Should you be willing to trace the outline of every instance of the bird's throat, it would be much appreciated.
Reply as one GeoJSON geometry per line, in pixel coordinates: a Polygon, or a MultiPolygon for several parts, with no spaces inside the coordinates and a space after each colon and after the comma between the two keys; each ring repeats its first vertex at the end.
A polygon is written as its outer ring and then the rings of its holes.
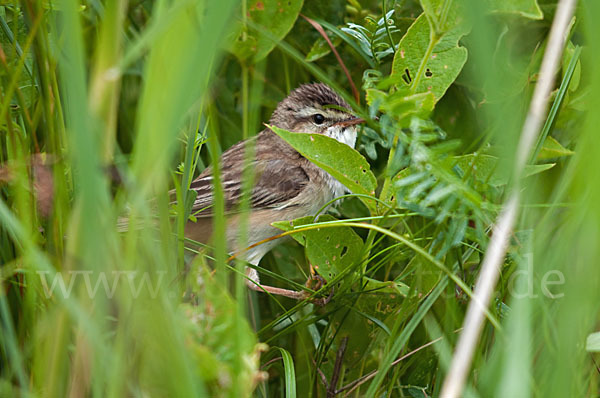
{"type": "Polygon", "coordinates": [[[346,127],[335,125],[330,127],[325,131],[325,135],[351,147],[354,148],[356,142],[357,134],[356,128],[354,126],[346,127]]]}

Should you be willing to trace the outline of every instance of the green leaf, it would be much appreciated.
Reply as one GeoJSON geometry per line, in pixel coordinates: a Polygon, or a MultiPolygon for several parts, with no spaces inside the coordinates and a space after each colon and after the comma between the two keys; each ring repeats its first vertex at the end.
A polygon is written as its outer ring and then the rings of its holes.
{"type": "MultiPolygon", "coordinates": [[[[292,234],[292,237],[306,248],[306,253],[310,262],[317,271],[324,279],[328,281],[335,277],[338,273],[360,260],[363,245],[363,241],[352,228],[344,226],[330,227],[317,228],[292,234]]],[[[273,223],[272,225],[285,231],[290,231],[302,226],[315,223],[314,217],[310,216],[290,221],[285,221],[273,223]]],[[[322,215],[318,217],[318,222],[327,222],[336,221],[335,218],[329,215],[322,215]]]]}
{"type": "Polygon", "coordinates": [[[548,170],[552,168],[557,164],[554,163],[546,163],[548,164],[533,165],[529,165],[525,166],[523,177],[528,177],[542,172],[548,170]]]}
{"type": "MultiPolygon", "coordinates": [[[[352,192],[371,196],[375,195],[376,179],[370,168],[369,164],[361,154],[349,146],[329,137],[319,134],[296,133],[287,131],[274,126],[267,126],[301,154],[313,163],[329,173],[352,192]]],[[[360,199],[372,210],[375,206],[374,201],[364,198],[360,199]]]]}
{"type": "Polygon", "coordinates": [[[434,95],[430,92],[410,95],[406,90],[401,90],[395,91],[389,94],[383,91],[375,89],[366,89],[366,100],[369,105],[379,102],[379,109],[388,114],[394,115],[398,121],[408,120],[414,116],[424,119],[428,118],[434,107],[435,101],[434,95]]]}
{"type": "MultiPolygon", "coordinates": [[[[566,46],[564,50],[562,65],[562,69],[563,79],[567,73],[571,60],[576,53],[577,47],[570,40],[566,46]]],[[[579,86],[581,78],[581,63],[578,59],[568,88],[570,92],[575,92],[579,86]]]]}
{"type": "Polygon", "coordinates": [[[543,15],[537,3],[537,0],[488,0],[489,6],[492,12],[496,13],[517,14],[530,19],[542,19],[543,15]]]}
{"type": "MultiPolygon", "coordinates": [[[[501,170],[497,168],[499,160],[496,156],[476,154],[470,154],[466,155],[454,157],[449,160],[455,163],[463,173],[469,173],[477,180],[497,187],[507,184],[510,177],[510,170],[501,170]]],[[[549,163],[538,165],[527,165],[523,175],[526,177],[537,174],[554,167],[555,163],[549,163]]]]}
{"type": "Polygon", "coordinates": [[[537,160],[544,160],[573,155],[574,152],[562,146],[557,140],[550,136],[547,136],[541,149],[537,157],[537,160]]]}
{"type": "Polygon", "coordinates": [[[392,76],[396,77],[398,86],[408,88],[413,94],[432,92],[436,102],[440,99],[459,74],[467,59],[467,52],[466,48],[458,46],[458,41],[467,31],[464,25],[458,25],[448,32],[443,34],[433,33],[427,17],[424,12],[414,22],[401,40],[393,61],[392,70],[392,76]]]}
{"type": "Polygon", "coordinates": [[[589,335],[588,335],[586,343],[586,351],[591,352],[600,352],[600,332],[596,332],[589,335]]]}
{"type": "Polygon", "coordinates": [[[461,2],[449,0],[421,0],[421,4],[424,12],[431,22],[436,32],[445,32],[458,25],[461,21],[458,19],[465,13],[460,10],[461,2]]]}
{"type": "Polygon", "coordinates": [[[365,277],[364,279],[368,282],[367,283],[364,290],[375,290],[379,293],[390,294],[396,296],[407,297],[410,290],[410,287],[404,283],[399,281],[387,281],[383,282],[375,279],[365,277]]]}
{"type": "MultiPolygon", "coordinates": [[[[257,25],[268,32],[271,36],[279,40],[283,39],[292,28],[298,16],[303,4],[303,0],[288,0],[284,6],[281,1],[275,0],[249,0],[247,3],[247,15],[248,21],[252,24],[257,25]]],[[[240,22],[236,30],[235,38],[230,50],[238,59],[243,60],[252,58],[254,63],[266,57],[273,49],[277,43],[270,38],[265,36],[255,30],[248,30],[244,35],[242,23],[240,22]]]]}
{"type": "Polygon", "coordinates": [[[188,219],[190,216],[192,211],[193,205],[194,204],[198,194],[198,192],[194,190],[188,190],[185,201],[184,208],[185,212],[184,215],[184,220],[188,219]]]}
{"type": "MultiPolygon", "coordinates": [[[[320,37],[315,41],[305,59],[308,62],[313,62],[331,53],[331,49],[328,43],[324,39],[320,37]]],[[[338,46],[342,40],[339,36],[332,39],[332,43],[334,46],[338,46]]]]}
{"type": "Polygon", "coordinates": [[[280,353],[281,353],[284,366],[286,393],[286,398],[292,398],[296,397],[296,384],[295,369],[293,359],[290,353],[286,350],[282,348],[279,348],[280,353]]]}

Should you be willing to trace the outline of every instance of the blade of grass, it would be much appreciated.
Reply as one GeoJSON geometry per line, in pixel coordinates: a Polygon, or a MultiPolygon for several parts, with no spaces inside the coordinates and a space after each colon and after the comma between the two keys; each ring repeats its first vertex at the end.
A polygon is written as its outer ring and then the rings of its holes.
{"type": "Polygon", "coordinates": [[[539,136],[533,153],[529,162],[534,163],[543,145],[546,138],[556,123],[556,117],[561,107],[570,84],[573,74],[578,63],[582,48],[577,46],[567,68],[567,70],[563,78],[560,86],[558,92],[546,119],[540,135],[539,136]]]}
{"type": "Polygon", "coordinates": [[[285,384],[286,398],[296,398],[296,382],[295,369],[293,359],[291,355],[288,351],[283,348],[278,348],[281,353],[284,366],[284,376],[285,384]]]}

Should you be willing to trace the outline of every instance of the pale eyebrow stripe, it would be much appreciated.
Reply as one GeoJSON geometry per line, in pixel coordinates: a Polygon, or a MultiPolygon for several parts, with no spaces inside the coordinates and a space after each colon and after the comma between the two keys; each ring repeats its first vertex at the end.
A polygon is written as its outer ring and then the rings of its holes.
{"type": "Polygon", "coordinates": [[[347,118],[348,113],[332,107],[328,105],[324,109],[320,109],[312,107],[305,108],[298,112],[298,116],[305,118],[311,117],[315,114],[319,113],[323,114],[331,119],[337,120],[341,120],[347,118]]]}
{"type": "Polygon", "coordinates": [[[322,109],[320,109],[312,107],[307,107],[309,108],[305,108],[298,112],[298,115],[302,117],[311,116],[317,113],[322,113],[325,111],[322,109]]]}

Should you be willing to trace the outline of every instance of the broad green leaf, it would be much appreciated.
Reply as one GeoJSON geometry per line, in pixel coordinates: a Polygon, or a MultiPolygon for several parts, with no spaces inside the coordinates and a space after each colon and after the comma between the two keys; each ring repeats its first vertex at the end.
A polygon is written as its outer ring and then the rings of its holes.
{"type": "Polygon", "coordinates": [[[414,116],[426,119],[434,108],[435,100],[434,95],[430,92],[410,95],[406,90],[400,90],[390,93],[375,89],[366,89],[366,100],[369,105],[378,102],[380,103],[379,109],[388,114],[394,115],[398,121],[407,120],[414,116]]]}
{"type": "Polygon", "coordinates": [[[600,332],[596,332],[589,335],[588,335],[586,343],[586,351],[591,352],[600,352],[600,332]]]}
{"type": "Polygon", "coordinates": [[[461,7],[460,6],[462,2],[457,0],[456,1],[448,0],[421,0],[421,4],[424,12],[430,20],[436,32],[441,33],[445,32],[451,29],[461,23],[460,18],[465,13],[460,11],[461,7]]]}
{"type": "Polygon", "coordinates": [[[490,8],[492,12],[511,14],[517,14],[530,19],[542,19],[543,15],[537,3],[537,0],[487,0],[490,8]]]}
{"type": "MultiPolygon", "coordinates": [[[[267,126],[301,154],[316,165],[329,173],[352,192],[371,196],[375,195],[376,183],[376,178],[370,169],[370,165],[362,155],[352,148],[329,137],[319,134],[296,133],[287,131],[274,126],[267,126]]],[[[370,208],[374,208],[374,201],[362,198],[363,202],[370,208]]]]}
{"type": "MultiPolygon", "coordinates": [[[[284,2],[279,0],[251,0],[247,2],[247,17],[250,22],[268,31],[270,35],[280,40],[283,39],[292,28],[298,16],[303,4],[303,0],[289,0],[284,2]]],[[[241,21],[236,31],[235,40],[229,50],[240,60],[253,59],[254,63],[267,56],[273,49],[278,44],[269,38],[265,37],[259,32],[253,29],[248,29],[244,36],[243,27],[241,21]]]]}
{"type": "Polygon", "coordinates": [[[439,34],[432,32],[427,16],[423,13],[414,22],[401,40],[393,61],[392,70],[392,76],[395,76],[400,87],[407,88],[414,94],[432,92],[436,102],[440,99],[459,74],[467,59],[467,52],[466,48],[458,46],[458,41],[468,31],[462,24],[443,34],[439,34]]]}
{"type": "MultiPolygon", "coordinates": [[[[330,227],[317,228],[292,234],[292,237],[306,248],[306,253],[309,260],[315,269],[325,280],[329,281],[340,272],[359,261],[362,251],[363,241],[352,228],[344,226],[330,227]]],[[[310,216],[290,221],[285,221],[273,223],[274,226],[285,231],[289,231],[306,224],[315,224],[314,217],[310,216]]],[[[335,221],[336,219],[329,215],[322,215],[318,217],[318,222],[322,222],[335,221]]]]}
{"type": "Polygon", "coordinates": [[[557,140],[550,136],[547,136],[541,149],[537,157],[537,160],[544,160],[573,155],[574,152],[562,146],[557,140]]]}
{"type": "MultiPolygon", "coordinates": [[[[507,184],[510,177],[510,170],[498,170],[499,158],[490,155],[470,154],[452,158],[448,161],[455,163],[463,173],[468,173],[479,181],[487,183],[493,186],[501,186],[507,184]]],[[[553,167],[555,163],[535,165],[526,165],[524,173],[525,177],[531,176],[540,173],[553,167]]]]}
{"type": "MultiPolygon", "coordinates": [[[[328,43],[322,38],[320,38],[315,41],[305,59],[308,62],[313,62],[331,53],[331,49],[328,43]]],[[[341,43],[342,39],[337,36],[333,38],[332,43],[334,46],[338,46],[341,43]]]]}

